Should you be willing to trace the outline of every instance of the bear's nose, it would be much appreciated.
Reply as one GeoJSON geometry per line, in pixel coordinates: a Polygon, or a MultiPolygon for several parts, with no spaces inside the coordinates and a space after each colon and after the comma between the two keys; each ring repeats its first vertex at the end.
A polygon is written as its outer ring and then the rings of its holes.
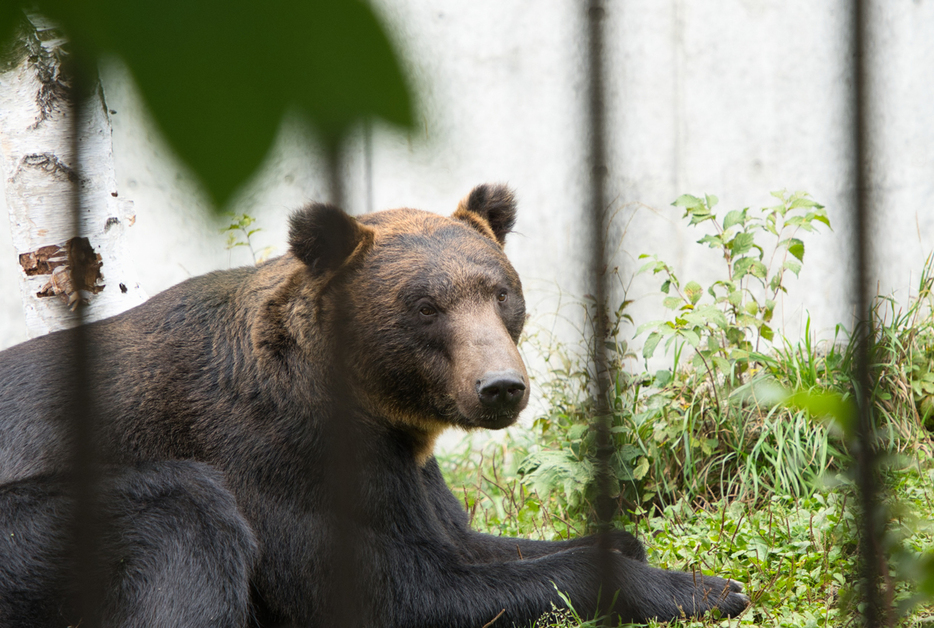
{"type": "Polygon", "coordinates": [[[524,397],[526,387],[522,377],[518,371],[510,369],[511,370],[488,372],[476,382],[476,387],[480,401],[488,409],[499,411],[513,410],[520,404],[524,397]]]}

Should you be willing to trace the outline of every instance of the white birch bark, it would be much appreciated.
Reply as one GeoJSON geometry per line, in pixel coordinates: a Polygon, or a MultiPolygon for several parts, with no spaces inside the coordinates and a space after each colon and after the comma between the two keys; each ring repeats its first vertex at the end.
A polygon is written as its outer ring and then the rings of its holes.
{"type": "Polygon", "coordinates": [[[11,67],[0,75],[0,174],[6,178],[6,201],[9,212],[13,243],[21,270],[21,294],[29,337],[72,326],[78,321],[74,311],[78,300],[85,304],[83,315],[86,322],[108,317],[143,302],[147,298],[140,286],[123,235],[135,220],[131,203],[118,197],[113,162],[110,115],[101,90],[83,106],[78,125],[79,170],[72,156],[73,108],[68,100],[67,77],[62,77],[60,62],[64,41],[47,20],[30,14],[36,32],[26,34],[11,67]],[[90,289],[76,291],[67,251],[97,256],[85,285],[90,289]],[[73,238],[71,207],[73,188],[80,184],[81,212],[80,236],[86,237],[92,251],[73,238]]]}

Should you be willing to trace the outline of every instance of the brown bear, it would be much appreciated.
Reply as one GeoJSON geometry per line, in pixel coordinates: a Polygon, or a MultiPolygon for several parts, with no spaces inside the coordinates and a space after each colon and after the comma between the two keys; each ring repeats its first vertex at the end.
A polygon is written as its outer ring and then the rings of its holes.
{"type": "Polygon", "coordinates": [[[97,451],[102,464],[98,493],[99,560],[93,573],[74,574],[66,549],[74,503],[69,487],[69,432],[64,429],[70,395],[69,332],[50,333],[0,354],[0,626],[75,626],[81,619],[67,602],[77,578],[96,577],[103,583],[102,618],[106,626],[402,626],[479,628],[499,616],[495,625],[526,625],[568,599],[583,616],[607,609],[626,622],[697,615],[717,607],[725,616],[740,613],[749,602],[735,581],[650,567],[640,542],[621,530],[608,535],[609,549],[598,549],[595,536],[557,543],[504,538],[472,532],[463,509],[444,482],[431,450],[436,438],[448,426],[497,429],[512,424],[527,402],[530,384],[516,345],[526,316],[520,280],[502,250],[517,213],[512,193],[503,185],[474,188],[450,218],[406,208],[353,218],[331,205],[313,204],[292,215],[289,253],[258,266],[218,272],[187,281],[118,316],[88,325],[97,451]],[[610,591],[599,591],[600,564],[611,567],[610,591]]]}

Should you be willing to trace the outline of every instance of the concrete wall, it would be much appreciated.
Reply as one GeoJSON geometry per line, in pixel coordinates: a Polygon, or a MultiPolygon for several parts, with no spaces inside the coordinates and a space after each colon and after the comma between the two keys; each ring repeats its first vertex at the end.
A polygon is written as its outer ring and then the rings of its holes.
{"type": "MultiPolygon", "coordinates": [[[[796,338],[808,312],[821,337],[829,338],[836,323],[849,321],[851,304],[848,212],[853,198],[851,142],[852,58],[848,2],[791,0],[608,0],[610,185],[614,262],[628,278],[640,253],[657,253],[675,265],[682,277],[708,283],[718,276],[717,257],[694,243],[703,233],[683,226],[671,201],[683,192],[718,194],[723,210],[771,204],[770,189],[806,190],[827,207],[835,230],[805,237],[807,252],[800,280],[792,280],[776,326],[796,338]]],[[[379,0],[377,6],[410,64],[414,84],[420,91],[419,126],[409,134],[378,126],[373,131],[369,177],[362,130],[347,146],[345,173],[350,211],[406,205],[449,214],[474,184],[502,180],[517,188],[521,216],[506,248],[524,280],[533,323],[572,339],[581,316],[571,303],[582,294],[588,248],[583,227],[587,194],[583,51],[584,15],[579,0],[500,1],[379,0]]],[[[874,271],[882,291],[897,289],[904,298],[934,243],[934,88],[934,0],[887,0],[877,2],[872,14],[874,271]]],[[[208,220],[198,189],[160,141],[119,65],[107,66],[103,79],[113,116],[119,194],[134,200],[138,219],[130,234],[142,285],[151,295],[192,275],[249,262],[245,249],[226,252],[219,225],[208,220]]],[[[262,172],[246,185],[233,209],[254,215],[263,231],[255,236],[256,246],[285,250],[285,220],[291,208],[326,195],[320,155],[308,132],[287,123],[262,172]]],[[[15,281],[17,269],[5,226],[0,231],[0,326],[0,348],[24,339],[15,281]]],[[[641,275],[629,287],[637,323],[660,316],[657,279],[641,275]]]]}

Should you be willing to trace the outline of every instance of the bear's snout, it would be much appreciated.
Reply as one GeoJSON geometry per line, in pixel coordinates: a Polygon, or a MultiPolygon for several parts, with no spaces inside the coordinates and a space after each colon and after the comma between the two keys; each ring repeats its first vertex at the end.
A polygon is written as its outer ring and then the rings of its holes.
{"type": "Polygon", "coordinates": [[[454,370],[451,380],[454,385],[452,391],[460,416],[459,424],[465,427],[480,427],[490,429],[498,429],[512,425],[529,400],[529,382],[525,367],[515,342],[510,335],[493,302],[465,304],[451,312],[450,321],[452,330],[451,353],[454,370]]]}
{"type": "Polygon", "coordinates": [[[481,404],[488,410],[498,414],[516,412],[525,398],[526,385],[521,374],[515,368],[503,371],[491,371],[486,373],[476,383],[477,393],[481,404]]]}

